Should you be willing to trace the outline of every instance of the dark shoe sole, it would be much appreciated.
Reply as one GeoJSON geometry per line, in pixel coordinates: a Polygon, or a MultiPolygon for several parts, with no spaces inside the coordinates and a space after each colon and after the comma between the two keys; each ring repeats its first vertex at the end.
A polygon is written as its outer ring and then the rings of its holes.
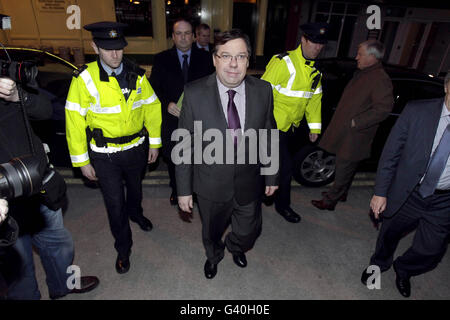
{"type": "Polygon", "coordinates": [[[335,205],[333,206],[326,206],[322,205],[322,202],[317,200],[311,200],[311,204],[315,207],[320,210],[324,210],[333,211],[335,210],[335,205]]]}
{"type": "Polygon", "coordinates": [[[139,222],[136,220],[130,217],[130,220],[135,223],[139,225],[140,229],[147,232],[151,231],[153,229],[153,225],[151,223],[149,219],[149,223],[148,225],[143,223],[139,222]]]}
{"type": "MultiPolygon", "coordinates": [[[[338,201],[342,202],[346,202],[347,198],[347,194],[345,194],[341,196],[338,200],[338,201]]],[[[328,192],[324,191],[321,193],[322,197],[324,197],[328,194],[326,193],[328,192]]]]}

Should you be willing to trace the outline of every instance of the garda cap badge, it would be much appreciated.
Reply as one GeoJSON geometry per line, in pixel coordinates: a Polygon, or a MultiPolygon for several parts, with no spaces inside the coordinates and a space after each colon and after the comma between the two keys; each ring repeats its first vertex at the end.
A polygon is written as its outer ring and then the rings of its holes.
{"type": "Polygon", "coordinates": [[[319,31],[321,35],[325,34],[325,30],[326,32],[325,28],[320,28],[320,30],[319,31]]]}
{"type": "Polygon", "coordinates": [[[112,38],[117,38],[118,36],[118,34],[116,30],[111,30],[109,33],[109,37],[112,38]]]}

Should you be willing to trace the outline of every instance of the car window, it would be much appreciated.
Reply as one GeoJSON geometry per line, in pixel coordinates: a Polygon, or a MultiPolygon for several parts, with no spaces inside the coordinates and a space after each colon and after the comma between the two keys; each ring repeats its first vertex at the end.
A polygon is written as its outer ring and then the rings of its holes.
{"type": "Polygon", "coordinates": [[[396,114],[400,114],[408,102],[412,100],[425,99],[429,99],[441,97],[445,96],[443,85],[429,81],[419,80],[394,79],[393,83],[394,107],[392,112],[396,114]]]}

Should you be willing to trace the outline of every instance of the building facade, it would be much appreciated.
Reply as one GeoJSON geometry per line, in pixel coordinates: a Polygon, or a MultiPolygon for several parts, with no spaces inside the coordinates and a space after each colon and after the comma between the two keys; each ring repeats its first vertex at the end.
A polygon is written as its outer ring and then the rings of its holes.
{"type": "Polygon", "coordinates": [[[299,44],[301,33],[298,26],[308,21],[324,21],[330,24],[330,40],[320,57],[354,57],[359,43],[370,38],[380,39],[386,46],[386,62],[420,70],[432,75],[437,75],[450,69],[450,10],[444,8],[444,2],[433,6],[430,1],[404,5],[402,1],[395,1],[390,6],[383,0],[377,6],[380,10],[379,20],[381,28],[370,30],[367,26],[367,20],[373,15],[366,10],[374,1],[265,0],[85,0],[1,0],[0,5],[0,13],[11,16],[12,30],[0,30],[0,42],[12,46],[24,46],[50,49],[57,53],[68,48],[72,52],[79,50],[86,54],[95,54],[90,46],[91,36],[81,26],[98,21],[117,21],[129,24],[126,36],[129,43],[126,52],[138,56],[149,57],[172,46],[171,27],[174,21],[181,16],[189,18],[196,24],[203,22],[211,26],[211,43],[215,32],[236,28],[241,28],[249,35],[253,46],[252,66],[259,69],[263,68],[272,55],[295,48],[299,44]]]}

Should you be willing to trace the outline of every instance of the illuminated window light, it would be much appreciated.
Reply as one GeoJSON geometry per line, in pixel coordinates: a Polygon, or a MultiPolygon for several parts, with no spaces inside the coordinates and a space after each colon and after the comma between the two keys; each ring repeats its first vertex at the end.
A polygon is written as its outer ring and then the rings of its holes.
{"type": "Polygon", "coordinates": [[[132,3],[136,4],[140,4],[140,2],[139,1],[135,1],[132,3]]]}
{"type": "Polygon", "coordinates": [[[171,5],[171,1],[167,1],[167,5],[171,5]]]}

